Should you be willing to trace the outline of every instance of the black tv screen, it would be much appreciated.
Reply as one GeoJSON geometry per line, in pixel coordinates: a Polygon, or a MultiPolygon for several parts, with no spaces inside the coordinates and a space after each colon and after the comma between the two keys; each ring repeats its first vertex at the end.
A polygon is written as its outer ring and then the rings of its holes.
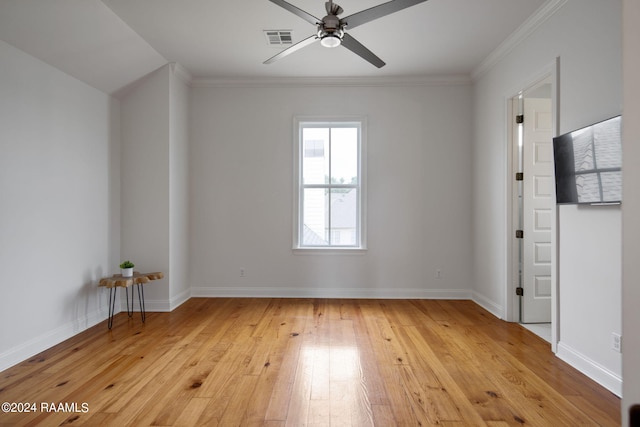
{"type": "Polygon", "coordinates": [[[621,132],[621,115],[554,138],[553,138],[556,190],[556,203],[561,204],[607,204],[620,203],[622,199],[622,155],[621,132]]]}

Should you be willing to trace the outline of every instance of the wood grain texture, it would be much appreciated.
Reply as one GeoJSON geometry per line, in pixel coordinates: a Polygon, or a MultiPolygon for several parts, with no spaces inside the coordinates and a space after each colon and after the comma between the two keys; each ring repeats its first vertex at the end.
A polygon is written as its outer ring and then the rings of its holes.
{"type": "Polygon", "coordinates": [[[164,274],[161,272],[141,273],[134,271],[132,276],[128,277],[124,277],[120,274],[116,274],[112,276],[100,279],[98,286],[107,288],[122,287],[128,287],[137,284],[143,284],[148,283],[152,280],[158,280],[163,278],[164,274]]]}
{"type": "Polygon", "coordinates": [[[0,413],[0,425],[201,426],[255,426],[274,427],[297,426],[568,426],[581,425],[620,426],[620,399],[551,354],[550,345],[518,324],[502,322],[471,301],[416,300],[261,299],[193,298],[171,313],[149,313],[145,325],[129,319],[125,312],[116,316],[111,332],[102,323],[0,374],[0,402],[34,402],[38,410],[30,413],[0,413]],[[50,412],[41,410],[43,403],[76,404],[81,410],[50,412]]]}

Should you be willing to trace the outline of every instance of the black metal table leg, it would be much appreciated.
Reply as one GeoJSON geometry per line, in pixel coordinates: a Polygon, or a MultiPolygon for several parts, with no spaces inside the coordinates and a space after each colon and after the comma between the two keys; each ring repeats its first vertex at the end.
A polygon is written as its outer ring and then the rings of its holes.
{"type": "Polygon", "coordinates": [[[111,287],[110,289],[109,287],[109,310],[108,329],[112,329],[113,324],[113,320],[115,309],[116,292],[117,288],[115,288],[111,287]]]}
{"type": "MultiPolygon", "coordinates": [[[[141,284],[137,284],[138,290],[139,304],[141,312],[141,317],[143,324],[146,320],[146,314],[145,307],[144,294],[143,285],[141,284]]],[[[132,291],[132,297],[133,295],[133,289],[132,291]]],[[[132,303],[133,305],[133,300],[132,303]]]]}
{"type": "Polygon", "coordinates": [[[133,317],[134,301],[134,293],[132,288],[131,300],[131,304],[129,304],[128,287],[129,286],[125,287],[126,296],[127,308],[127,313],[129,317],[133,317]]]}

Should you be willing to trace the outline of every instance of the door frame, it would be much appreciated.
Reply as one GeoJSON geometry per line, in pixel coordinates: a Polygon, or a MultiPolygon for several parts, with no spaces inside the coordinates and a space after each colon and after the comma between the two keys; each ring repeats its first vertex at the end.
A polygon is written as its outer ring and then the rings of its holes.
{"type": "MultiPolygon", "coordinates": [[[[559,90],[560,58],[557,57],[554,62],[545,67],[533,76],[523,81],[505,97],[505,105],[507,153],[506,159],[507,167],[506,192],[505,196],[507,209],[505,233],[507,252],[506,267],[506,283],[504,288],[505,314],[505,320],[512,322],[518,322],[520,317],[520,297],[516,295],[518,266],[517,261],[518,246],[515,242],[514,234],[515,226],[514,218],[517,211],[517,204],[513,195],[516,190],[515,181],[515,173],[518,165],[514,160],[514,147],[517,142],[514,137],[515,131],[515,112],[514,100],[522,93],[534,87],[550,77],[551,82],[552,136],[559,136],[559,90]]],[[[557,344],[560,338],[559,312],[558,263],[558,246],[557,205],[551,208],[551,295],[551,348],[554,354],[557,350],[557,344]]]]}

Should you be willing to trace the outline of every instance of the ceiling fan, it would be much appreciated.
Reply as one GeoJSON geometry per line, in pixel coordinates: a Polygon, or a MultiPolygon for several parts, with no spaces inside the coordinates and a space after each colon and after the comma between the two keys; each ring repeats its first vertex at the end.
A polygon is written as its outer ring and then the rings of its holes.
{"type": "Polygon", "coordinates": [[[270,64],[290,54],[319,40],[324,47],[332,48],[341,45],[345,47],[377,67],[381,68],[385,65],[383,61],[353,37],[346,33],[345,29],[350,29],[409,7],[424,2],[428,0],[395,0],[384,3],[342,18],[337,17],[344,12],[342,8],[331,0],[325,3],[325,7],[327,14],[324,18],[320,19],[283,0],[269,0],[312,24],[317,26],[317,33],[291,46],[265,61],[264,64],[270,64]]]}

